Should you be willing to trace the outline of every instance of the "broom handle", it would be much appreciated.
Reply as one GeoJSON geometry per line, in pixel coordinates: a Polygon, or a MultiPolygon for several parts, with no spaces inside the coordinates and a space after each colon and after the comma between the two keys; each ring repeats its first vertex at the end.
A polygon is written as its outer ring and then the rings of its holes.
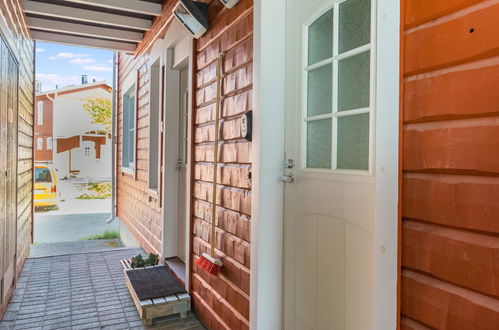
{"type": "Polygon", "coordinates": [[[215,251],[215,245],[216,225],[215,221],[216,217],[216,201],[217,183],[218,161],[219,137],[220,104],[221,102],[221,69],[223,57],[223,54],[220,54],[217,60],[216,75],[216,101],[215,124],[214,149],[213,173],[212,200],[212,205],[211,228],[211,248],[210,253],[211,257],[216,258],[215,251]]]}

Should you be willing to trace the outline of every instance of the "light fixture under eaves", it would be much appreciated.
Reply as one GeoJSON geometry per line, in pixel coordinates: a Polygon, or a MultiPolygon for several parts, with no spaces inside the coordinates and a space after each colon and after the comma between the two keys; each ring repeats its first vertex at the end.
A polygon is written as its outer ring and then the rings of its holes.
{"type": "Polygon", "coordinates": [[[225,6],[226,7],[230,9],[231,8],[239,2],[239,0],[220,0],[225,6]]]}
{"type": "Polygon", "coordinates": [[[180,0],[178,4],[174,7],[173,12],[175,16],[186,29],[197,39],[201,37],[209,28],[208,15],[208,4],[200,2],[189,0],[180,0]]]}

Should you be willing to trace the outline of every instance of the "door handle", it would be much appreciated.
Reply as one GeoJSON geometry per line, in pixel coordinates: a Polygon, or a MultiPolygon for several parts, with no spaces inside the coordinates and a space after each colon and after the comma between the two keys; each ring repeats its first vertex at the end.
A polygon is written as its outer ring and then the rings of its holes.
{"type": "Polygon", "coordinates": [[[292,183],[294,182],[294,178],[292,173],[289,173],[289,174],[281,176],[280,179],[281,182],[288,183],[292,183]]]}

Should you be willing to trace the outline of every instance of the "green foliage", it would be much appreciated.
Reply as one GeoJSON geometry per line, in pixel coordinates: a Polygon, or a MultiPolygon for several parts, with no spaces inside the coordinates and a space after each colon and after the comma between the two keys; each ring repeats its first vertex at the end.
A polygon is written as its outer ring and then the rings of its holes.
{"type": "Polygon", "coordinates": [[[87,190],[92,193],[85,193],[75,198],[78,199],[106,199],[111,197],[111,183],[109,182],[98,182],[94,183],[89,183],[88,186],[87,190]]]}
{"type": "Polygon", "coordinates": [[[104,233],[90,236],[82,239],[80,240],[102,240],[115,239],[119,239],[119,233],[116,231],[105,231],[104,233]]]}
{"type": "Polygon", "coordinates": [[[159,255],[151,253],[150,253],[146,259],[140,254],[135,257],[132,258],[132,268],[138,268],[148,266],[157,265],[159,260],[159,255]]]}
{"type": "Polygon", "coordinates": [[[112,110],[111,99],[108,97],[88,97],[83,105],[84,110],[88,112],[92,119],[92,124],[101,124],[104,128],[106,133],[110,133],[112,124],[112,110]]]}

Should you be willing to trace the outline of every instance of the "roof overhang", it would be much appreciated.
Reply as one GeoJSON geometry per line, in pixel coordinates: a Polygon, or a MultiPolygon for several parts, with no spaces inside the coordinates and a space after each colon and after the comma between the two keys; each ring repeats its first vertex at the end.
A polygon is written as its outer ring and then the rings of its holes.
{"type": "Polygon", "coordinates": [[[162,7],[160,0],[45,0],[23,0],[27,23],[34,40],[61,43],[81,46],[101,48],[131,52],[135,51],[137,44],[143,39],[143,33],[151,28],[153,18],[160,15],[162,7]]]}

